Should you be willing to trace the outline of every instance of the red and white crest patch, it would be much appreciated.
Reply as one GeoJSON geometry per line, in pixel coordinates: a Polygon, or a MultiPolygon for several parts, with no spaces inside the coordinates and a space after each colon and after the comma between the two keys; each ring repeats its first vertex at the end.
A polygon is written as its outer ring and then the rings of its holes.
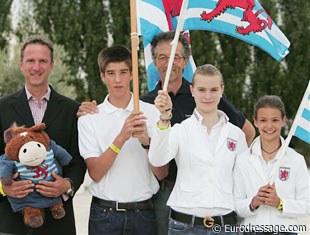
{"type": "Polygon", "coordinates": [[[227,146],[230,151],[235,151],[237,143],[237,141],[229,138],[227,138],[227,146]]]}
{"type": "Polygon", "coordinates": [[[285,181],[288,180],[290,171],[290,168],[288,167],[280,167],[279,170],[279,178],[281,181],[285,181]]]}

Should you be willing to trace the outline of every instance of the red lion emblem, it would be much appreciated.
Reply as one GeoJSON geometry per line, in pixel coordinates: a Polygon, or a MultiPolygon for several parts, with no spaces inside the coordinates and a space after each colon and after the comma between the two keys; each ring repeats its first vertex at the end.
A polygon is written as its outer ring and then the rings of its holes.
{"type": "Polygon", "coordinates": [[[230,151],[235,151],[237,145],[237,141],[229,138],[227,138],[227,146],[230,151]]]}
{"type": "Polygon", "coordinates": [[[290,168],[286,167],[280,167],[279,172],[279,176],[280,180],[284,181],[288,180],[290,171],[290,168]]]}
{"type": "Polygon", "coordinates": [[[248,27],[238,26],[236,28],[236,32],[240,34],[246,35],[250,33],[251,32],[259,32],[263,31],[267,26],[270,30],[272,25],[272,20],[270,16],[266,13],[264,9],[261,9],[254,14],[253,9],[255,5],[254,0],[219,0],[216,5],[216,8],[211,11],[212,12],[207,13],[204,10],[201,14],[201,20],[202,20],[210,22],[211,21],[218,16],[222,14],[229,8],[234,9],[237,7],[243,9],[244,9],[243,17],[241,21],[245,21],[249,23],[248,27]],[[267,15],[267,21],[258,17],[264,11],[267,15]]]}

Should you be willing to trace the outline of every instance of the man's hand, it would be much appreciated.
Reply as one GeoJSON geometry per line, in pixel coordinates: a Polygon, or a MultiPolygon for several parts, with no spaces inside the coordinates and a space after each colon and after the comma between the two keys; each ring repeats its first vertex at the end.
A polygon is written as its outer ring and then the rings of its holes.
{"type": "Polygon", "coordinates": [[[71,185],[69,181],[56,174],[55,172],[52,172],[52,176],[54,177],[54,181],[48,181],[42,180],[38,182],[40,183],[36,185],[37,192],[38,192],[44,196],[49,197],[57,197],[67,192],[71,185]]]}
{"type": "Polygon", "coordinates": [[[92,102],[88,102],[86,101],[81,103],[81,105],[80,105],[77,113],[77,117],[80,117],[87,114],[91,114],[98,113],[98,110],[97,103],[94,99],[92,102]]]}
{"type": "MultiPolygon", "coordinates": [[[[5,194],[11,197],[16,198],[21,198],[26,197],[29,193],[33,192],[34,185],[31,180],[22,180],[18,181],[12,180],[12,184],[8,186],[2,184],[2,187],[5,194]]],[[[16,173],[15,175],[14,173],[13,179],[17,178],[18,177],[18,173],[16,173]]]]}

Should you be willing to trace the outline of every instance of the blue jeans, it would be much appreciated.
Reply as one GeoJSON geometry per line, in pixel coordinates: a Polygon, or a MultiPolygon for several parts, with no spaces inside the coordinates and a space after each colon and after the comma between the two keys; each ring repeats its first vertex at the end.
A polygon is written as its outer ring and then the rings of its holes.
{"type": "Polygon", "coordinates": [[[173,188],[169,188],[165,187],[165,188],[159,190],[153,199],[153,203],[156,214],[157,221],[158,235],[167,235],[168,233],[168,224],[170,209],[170,207],[166,205],[168,199],[171,193],[172,189],[173,188]]]}
{"type": "Polygon", "coordinates": [[[116,211],[111,209],[95,203],[91,203],[89,223],[88,227],[89,235],[152,235],[157,235],[156,218],[154,210],[136,210],[120,211],[116,211]]]}
{"type": "Polygon", "coordinates": [[[169,226],[168,235],[238,235],[238,233],[234,232],[225,232],[225,229],[219,225],[217,228],[216,224],[212,229],[207,229],[203,227],[205,226],[196,225],[192,227],[190,224],[183,223],[172,219],[170,217],[169,222],[169,226]]]}

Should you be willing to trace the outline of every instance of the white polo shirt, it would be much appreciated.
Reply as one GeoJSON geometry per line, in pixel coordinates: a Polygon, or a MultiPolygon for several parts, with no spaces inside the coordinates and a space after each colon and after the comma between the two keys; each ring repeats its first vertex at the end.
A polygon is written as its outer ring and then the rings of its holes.
{"type": "MultiPolygon", "coordinates": [[[[146,150],[142,148],[141,144],[137,138],[130,138],[124,144],[111,167],[105,176],[98,183],[92,182],[89,187],[90,193],[94,196],[102,199],[123,202],[132,202],[145,200],[150,198],[158,191],[159,187],[158,183],[150,168],[146,150]]],[[[124,109],[113,106],[108,100],[108,95],[102,103],[98,105],[99,113],[86,115],[79,118],[78,122],[79,140],[79,149],[82,156],[86,159],[92,157],[98,157],[109,148],[109,146],[120,132],[126,119],[133,112],[133,99],[132,97],[128,106],[124,109]]],[[[146,117],[148,135],[152,137],[157,120],[160,114],[154,105],[139,101],[140,110],[146,117]]]]}
{"type": "Polygon", "coordinates": [[[193,115],[179,124],[175,124],[173,127],[166,130],[157,130],[152,139],[149,154],[150,162],[155,166],[159,166],[164,165],[174,158],[178,167],[176,182],[172,192],[167,203],[171,208],[182,213],[191,214],[199,217],[223,215],[235,210],[233,194],[233,179],[232,174],[235,161],[237,154],[247,149],[247,145],[245,136],[241,129],[228,122],[228,117],[221,111],[217,111],[220,118],[218,123],[214,125],[210,134],[207,133],[207,129],[202,124],[201,118],[195,110],[193,115]]]}

